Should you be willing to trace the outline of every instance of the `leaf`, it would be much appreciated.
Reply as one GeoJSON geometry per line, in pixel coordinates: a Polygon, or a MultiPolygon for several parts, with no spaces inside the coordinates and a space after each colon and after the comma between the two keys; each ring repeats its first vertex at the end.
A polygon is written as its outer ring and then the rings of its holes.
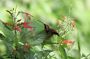
{"type": "Polygon", "coordinates": [[[5,37],[5,35],[1,30],[0,33],[0,38],[5,37]]]}
{"type": "Polygon", "coordinates": [[[0,22],[2,24],[1,27],[2,25],[9,30],[13,30],[11,28],[12,24],[8,23],[4,23],[1,19],[0,22]],[[8,25],[7,26],[7,24],[8,24],[8,25]]]}
{"type": "Polygon", "coordinates": [[[70,56],[68,56],[68,59],[76,59],[74,57],[70,56]]]}
{"type": "Polygon", "coordinates": [[[65,50],[63,46],[61,45],[60,44],[59,48],[61,55],[62,59],[67,59],[67,55],[65,50]]]}

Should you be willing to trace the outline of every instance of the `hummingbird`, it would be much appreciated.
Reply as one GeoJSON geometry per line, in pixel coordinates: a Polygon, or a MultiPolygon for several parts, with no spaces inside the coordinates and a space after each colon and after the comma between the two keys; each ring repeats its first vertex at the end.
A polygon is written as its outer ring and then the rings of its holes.
{"type": "Polygon", "coordinates": [[[49,27],[49,25],[45,24],[44,25],[44,29],[47,34],[53,36],[51,35],[55,35],[59,36],[59,33],[54,29],[49,27]]]}

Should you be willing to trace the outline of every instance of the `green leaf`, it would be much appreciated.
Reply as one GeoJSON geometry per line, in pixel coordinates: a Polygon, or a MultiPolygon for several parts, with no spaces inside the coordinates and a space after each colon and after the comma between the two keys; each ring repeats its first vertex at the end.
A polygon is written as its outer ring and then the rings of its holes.
{"type": "Polygon", "coordinates": [[[61,44],[59,47],[59,48],[61,56],[62,59],[67,59],[67,55],[65,49],[61,44]]]}

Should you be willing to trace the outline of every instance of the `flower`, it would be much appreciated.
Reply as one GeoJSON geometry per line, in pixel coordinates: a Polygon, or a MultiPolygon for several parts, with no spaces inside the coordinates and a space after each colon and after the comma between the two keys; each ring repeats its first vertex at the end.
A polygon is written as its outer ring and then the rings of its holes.
{"type": "Polygon", "coordinates": [[[61,20],[57,20],[56,23],[57,25],[61,25],[62,21],[61,20]]]}
{"type": "Polygon", "coordinates": [[[26,12],[22,12],[24,15],[26,21],[28,19],[31,20],[31,17],[32,15],[26,12]]]}
{"type": "Polygon", "coordinates": [[[23,25],[24,28],[29,28],[31,31],[32,27],[31,25],[30,27],[28,22],[24,22],[23,25]]]}
{"type": "Polygon", "coordinates": [[[23,15],[24,21],[23,23],[21,23],[22,22],[22,18],[21,19],[18,19],[18,18],[14,17],[14,13],[12,11],[7,10],[8,13],[11,14],[11,15],[14,18],[15,21],[14,24],[11,24],[11,23],[4,23],[5,25],[12,26],[13,27],[13,30],[17,30],[17,31],[21,32],[21,26],[23,26],[25,28],[32,30],[32,26],[29,26],[30,23],[29,22],[27,22],[27,20],[31,20],[31,17],[32,15],[26,12],[21,12],[20,11],[18,12],[17,17],[19,15],[20,12],[23,15]],[[18,19],[18,20],[17,19],[18,19]],[[14,27],[13,26],[14,26],[14,27]]]}
{"type": "MultiPolygon", "coordinates": [[[[32,26],[29,26],[30,23],[28,22],[24,22],[20,25],[23,25],[24,28],[28,28],[28,29],[32,30],[32,26]]],[[[18,25],[14,27],[13,30],[17,30],[17,31],[21,32],[21,27],[20,29],[19,24],[16,24],[18,25]]]]}
{"type": "Polygon", "coordinates": [[[31,47],[27,42],[25,44],[24,42],[23,50],[24,48],[24,52],[28,52],[31,47]]]}
{"type": "Polygon", "coordinates": [[[24,48],[30,48],[30,45],[27,43],[25,43],[24,46],[24,48]]]}
{"type": "Polygon", "coordinates": [[[15,26],[13,29],[18,31],[21,32],[21,28],[19,26],[15,26]]]}
{"type": "Polygon", "coordinates": [[[74,27],[75,27],[75,21],[71,21],[71,26],[74,27]]]}
{"type": "Polygon", "coordinates": [[[74,41],[70,40],[63,40],[62,43],[68,45],[70,45],[74,43],[74,41]]]}
{"type": "Polygon", "coordinates": [[[66,18],[67,20],[67,16],[66,16],[61,17],[65,20],[66,18]]]}
{"type": "Polygon", "coordinates": [[[23,13],[27,15],[25,16],[29,16],[32,15],[26,12],[23,13]]]}

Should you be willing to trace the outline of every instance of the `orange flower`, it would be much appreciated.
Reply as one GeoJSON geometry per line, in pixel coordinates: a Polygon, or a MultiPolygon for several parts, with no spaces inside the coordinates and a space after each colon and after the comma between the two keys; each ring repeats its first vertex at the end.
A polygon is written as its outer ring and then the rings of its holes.
{"type": "Polygon", "coordinates": [[[74,41],[70,40],[63,40],[62,43],[68,45],[70,45],[74,43],[74,41]]]}

